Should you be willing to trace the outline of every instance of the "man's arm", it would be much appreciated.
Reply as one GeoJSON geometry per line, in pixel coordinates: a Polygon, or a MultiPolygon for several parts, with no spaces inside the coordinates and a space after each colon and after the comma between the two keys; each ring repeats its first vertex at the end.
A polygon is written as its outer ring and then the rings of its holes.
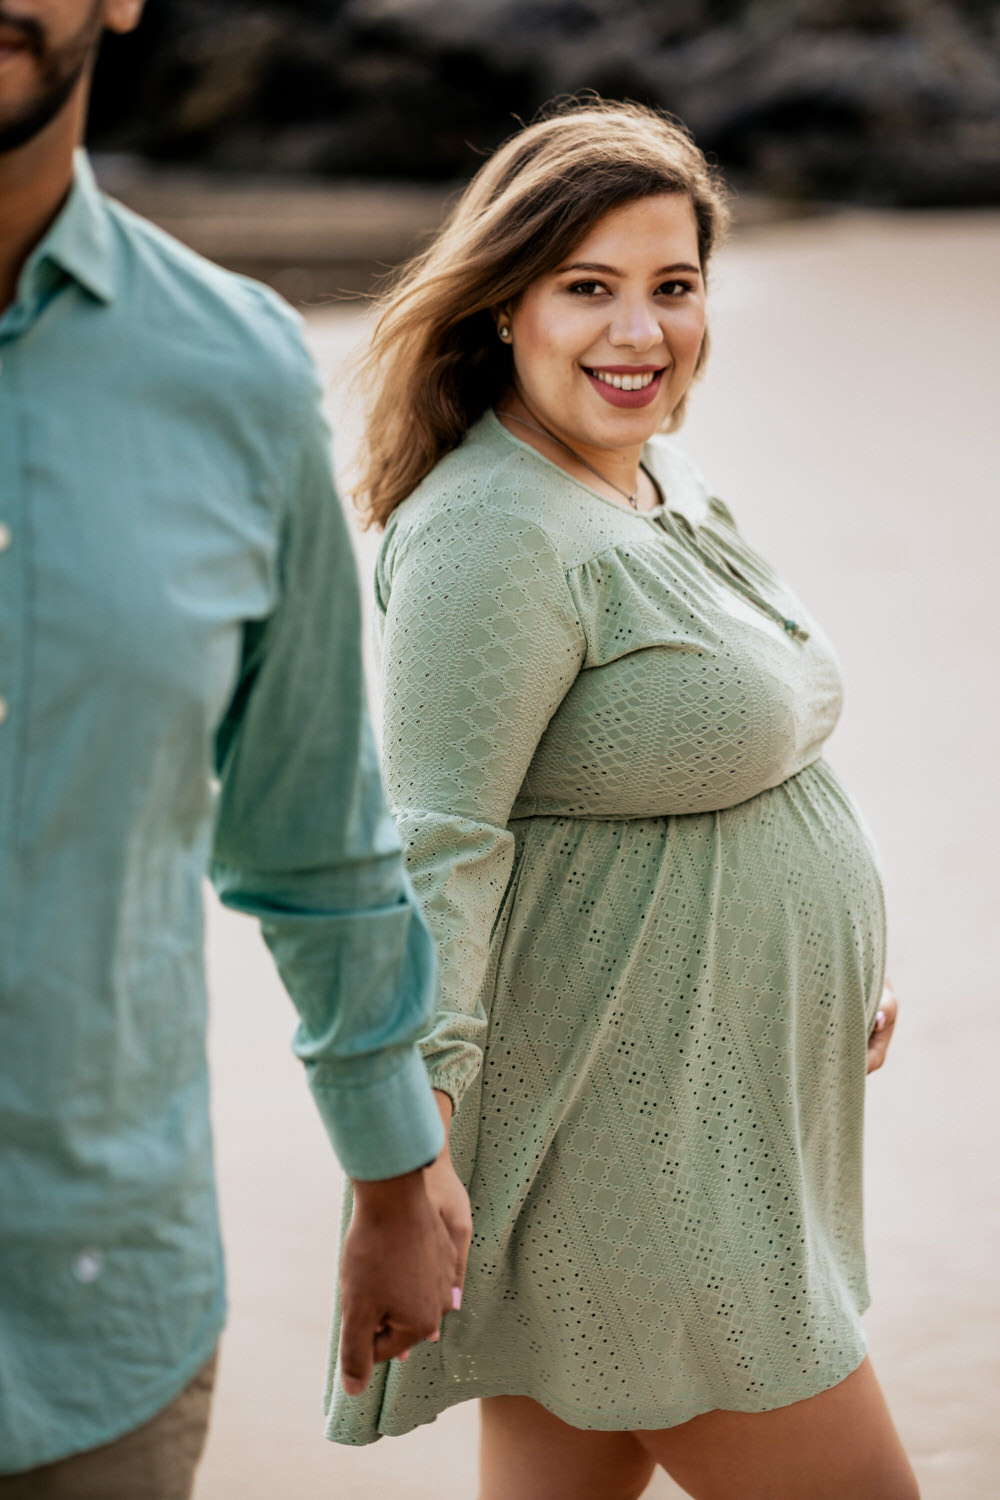
{"type": "Polygon", "coordinates": [[[360,646],[358,592],[350,540],[330,474],[328,436],[311,380],[292,472],[280,556],[281,600],[269,619],[246,626],[240,681],[216,741],[221,788],[211,875],[223,903],[256,917],[300,1018],[293,1042],[338,1157],[359,1188],[353,1234],[366,1251],[345,1257],[344,1312],[357,1381],[367,1380],[371,1357],[388,1358],[433,1332],[450,1303],[455,1263],[450,1241],[427,1203],[421,1170],[442,1148],[441,1122],[416,1045],[433,1002],[434,962],[431,942],[403,871],[398,835],[384,802],[367,714],[360,646]]]}

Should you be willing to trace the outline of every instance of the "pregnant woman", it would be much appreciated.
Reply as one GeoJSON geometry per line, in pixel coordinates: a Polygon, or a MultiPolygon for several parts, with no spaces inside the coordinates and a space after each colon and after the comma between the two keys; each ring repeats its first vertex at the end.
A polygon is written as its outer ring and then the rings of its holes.
{"type": "Polygon", "coordinates": [[[896,1006],[883,987],[884,916],[877,862],[863,820],[821,754],[840,710],[839,670],[821,630],[668,438],[706,356],[706,268],[725,223],[725,197],[700,153],[677,125],[636,106],[594,104],[563,109],[523,130],[483,167],[429,251],[409,267],[388,300],[375,337],[365,505],[385,531],[376,580],[382,635],[385,776],[415,884],[439,944],[441,1005],[423,1048],[451,1141],[427,1176],[440,1213],[462,1240],[461,1182],[468,1184],[474,1220],[462,1311],[446,1319],[440,1339],[383,1368],[359,1399],[332,1381],[329,1437],[354,1445],[410,1430],[460,1400],[482,1399],[481,1500],[632,1500],[661,1464],[696,1500],[915,1500],[916,1485],[867,1357],[859,1318],[868,1300],[861,1223],[861,1140],[865,1069],[882,1061],[896,1006]]]}

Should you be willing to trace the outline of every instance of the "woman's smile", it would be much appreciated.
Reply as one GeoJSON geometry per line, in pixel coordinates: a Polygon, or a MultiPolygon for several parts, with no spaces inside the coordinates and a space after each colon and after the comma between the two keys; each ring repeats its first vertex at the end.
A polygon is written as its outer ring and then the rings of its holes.
{"type": "Polygon", "coordinates": [[[610,366],[594,367],[582,366],[584,372],[601,398],[614,406],[621,408],[638,408],[650,405],[659,397],[665,366],[610,366]]]}

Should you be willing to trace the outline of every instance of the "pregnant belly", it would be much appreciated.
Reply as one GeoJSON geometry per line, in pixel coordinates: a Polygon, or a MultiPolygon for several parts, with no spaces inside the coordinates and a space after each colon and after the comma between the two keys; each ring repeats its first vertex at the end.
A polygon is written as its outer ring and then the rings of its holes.
{"type": "Polygon", "coordinates": [[[519,860],[495,941],[488,1007],[490,1023],[478,1098],[460,1107],[453,1130],[457,1164],[469,1183],[476,1229],[469,1283],[500,1309],[489,1332],[457,1329],[468,1354],[519,1336],[511,1311],[553,1348],[567,1326],[575,1339],[583,1315],[613,1329],[621,1324],[622,1293],[633,1302],[640,1342],[651,1328],[656,1348],[678,1348],[688,1336],[715,1351],[732,1344],[742,1369],[749,1329],[768,1330],[769,1348],[785,1348],[798,1369],[807,1346],[843,1338],[844,1315],[866,1304],[860,1196],[865,1044],[881,985],[884,941],[881,883],[871,841],[856,810],[828,768],[816,763],[785,783],[722,812],[620,822],[533,818],[516,826],[519,860]],[[557,1319],[585,1279],[588,1311],[557,1319]]]}
{"type": "Polygon", "coordinates": [[[497,1068],[517,1067],[516,1087],[537,1097],[576,1095],[588,1078],[613,1077],[620,1088],[718,1087],[719,1069],[737,1079],[749,1066],[759,1074],[773,1068],[773,1089],[789,1097],[796,1080],[842,1069],[863,1074],[865,1040],[881,993],[884,957],[884,912],[881,880],[871,840],[857,810],[829,768],[820,761],[773,789],[727,810],[704,814],[611,822],[566,818],[531,818],[513,824],[518,845],[516,872],[496,933],[486,1005],[491,1020],[484,1088],[497,1068]]]}

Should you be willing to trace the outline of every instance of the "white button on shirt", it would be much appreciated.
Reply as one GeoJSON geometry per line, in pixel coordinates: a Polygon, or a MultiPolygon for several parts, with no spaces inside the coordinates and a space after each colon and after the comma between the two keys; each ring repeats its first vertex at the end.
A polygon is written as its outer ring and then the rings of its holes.
{"type": "Polygon", "coordinates": [[[6,552],[10,546],[12,541],[12,533],[10,528],[6,523],[0,522],[0,553],[6,552]]]}
{"type": "Polygon", "coordinates": [[[80,1253],[75,1259],[72,1266],[73,1274],[80,1283],[87,1284],[96,1281],[100,1276],[103,1269],[104,1257],[99,1249],[88,1249],[80,1253]]]}

